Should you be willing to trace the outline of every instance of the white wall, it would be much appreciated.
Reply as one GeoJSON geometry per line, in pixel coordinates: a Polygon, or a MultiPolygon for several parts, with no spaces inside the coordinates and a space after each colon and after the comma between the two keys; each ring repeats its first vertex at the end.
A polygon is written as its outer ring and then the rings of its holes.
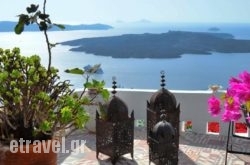
{"type": "MultiPolygon", "coordinates": [[[[210,97],[212,92],[208,90],[200,91],[193,91],[173,90],[169,90],[175,95],[178,105],[180,102],[180,111],[181,109],[180,118],[180,124],[183,121],[192,121],[192,131],[203,134],[207,134],[207,122],[211,121],[215,121],[220,123],[220,135],[227,135],[228,123],[222,122],[220,116],[216,117],[211,117],[207,110],[207,103],[208,97],[210,97]]],[[[127,105],[130,111],[134,110],[135,118],[137,120],[142,120],[146,121],[146,116],[147,100],[149,101],[154,92],[158,90],[138,89],[130,89],[120,88],[116,89],[117,93],[116,96],[120,97],[127,105]]],[[[113,89],[109,89],[110,91],[113,89]]]]}

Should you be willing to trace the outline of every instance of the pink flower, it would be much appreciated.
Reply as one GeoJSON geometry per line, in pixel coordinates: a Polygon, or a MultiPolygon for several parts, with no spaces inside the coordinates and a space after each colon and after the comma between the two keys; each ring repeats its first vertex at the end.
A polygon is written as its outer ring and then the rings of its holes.
{"type": "Polygon", "coordinates": [[[233,111],[239,111],[241,107],[240,106],[241,104],[237,98],[233,97],[230,97],[226,98],[226,99],[224,103],[224,108],[226,112],[226,110],[233,111]]]}
{"type": "Polygon", "coordinates": [[[235,78],[231,78],[229,82],[229,86],[230,90],[234,91],[236,97],[237,97],[241,100],[243,101],[250,100],[250,73],[249,73],[245,71],[239,74],[239,79],[235,78]]]}
{"type": "Polygon", "coordinates": [[[213,116],[218,116],[218,113],[219,115],[221,109],[220,106],[220,100],[213,95],[213,96],[208,99],[208,112],[213,116]]]}
{"type": "MultiPolygon", "coordinates": [[[[242,106],[243,108],[244,106],[250,115],[250,73],[246,71],[244,71],[237,76],[239,77],[234,77],[230,78],[229,82],[229,86],[226,92],[223,97],[223,107],[224,111],[222,114],[222,121],[226,122],[235,121],[239,120],[242,116],[242,106]]],[[[220,100],[214,96],[214,93],[208,100],[208,112],[213,116],[217,116],[220,112],[220,100]]],[[[248,116],[244,119],[250,123],[250,116],[248,116]]],[[[215,92],[217,91],[212,91],[215,92]]]]}
{"type": "Polygon", "coordinates": [[[232,111],[228,110],[225,110],[222,116],[222,121],[227,122],[232,121],[236,121],[240,119],[242,115],[240,112],[241,111],[237,111],[231,110],[232,111]]]}
{"type": "Polygon", "coordinates": [[[222,121],[226,122],[230,122],[231,120],[231,115],[230,111],[224,111],[224,112],[222,116],[222,121]]]}
{"type": "Polygon", "coordinates": [[[243,71],[243,72],[239,74],[239,78],[243,81],[243,83],[250,85],[250,73],[246,72],[248,71],[243,71]]]}

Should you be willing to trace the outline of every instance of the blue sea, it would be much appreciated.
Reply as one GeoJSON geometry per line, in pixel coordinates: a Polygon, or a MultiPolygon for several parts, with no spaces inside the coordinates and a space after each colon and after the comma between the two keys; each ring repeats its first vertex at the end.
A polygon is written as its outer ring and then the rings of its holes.
{"type": "MultiPolygon", "coordinates": [[[[214,52],[210,55],[202,55],[184,54],[181,58],[171,59],[141,59],[131,58],[123,59],[99,56],[82,52],[73,52],[68,50],[72,47],[59,45],[52,49],[53,54],[52,61],[52,65],[56,67],[60,70],[61,80],[70,79],[74,88],[81,88],[85,80],[84,76],[65,73],[65,69],[78,67],[82,68],[87,65],[101,64],[104,74],[96,75],[92,75],[92,79],[105,80],[107,88],[112,86],[112,76],[116,77],[118,87],[125,88],[148,89],[156,89],[160,88],[160,72],[163,70],[166,74],[166,88],[173,90],[207,90],[209,85],[216,84],[221,85],[225,89],[228,83],[228,79],[232,76],[237,76],[241,71],[246,70],[250,71],[250,53],[220,53],[214,52]]],[[[159,24],[154,24],[150,24],[136,25],[134,24],[126,26],[118,25],[109,30],[90,30],[68,31],[49,32],[49,36],[52,43],[61,42],[74,39],[107,36],[113,36],[125,34],[160,33],[164,33],[173,30],[200,32],[212,32],[208,29],[212,27],[217,27],[221,33],[230,33],[237,39],[250,39],[250,24],[159,24]]],[[[48,59],[44,36],[41,32],[25,32],[21,35],[17,35],[11,32],[0,33],[0,48],[7,48],[20,47],[22,54],[28,56],[34,54],[40,55],[44,64],[47,64],[48,59]]]]}

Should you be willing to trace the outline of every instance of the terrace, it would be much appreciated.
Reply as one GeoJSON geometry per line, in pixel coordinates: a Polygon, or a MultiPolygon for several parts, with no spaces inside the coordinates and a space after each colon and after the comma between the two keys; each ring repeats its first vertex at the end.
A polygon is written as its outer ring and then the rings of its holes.
{"type": "MultiPolygon", "coordinates": [[[[221,122],[220,118],[212,118],[207,111],[207,98],[211,95],[211,91],[186,91],[170,90],[175,96],[178,103],[180,103],[181,108],[180,121],[180,131],[179,160],[179,164],[191,165],[216,164],[218,165],[225,164],[225,153],[227,137],[228,123],[221,122]],[[215,130],[211,129],[210,122],[215,122],[216,128],[215,130]]],[[[118,89],[117,95],[126,102],[130,111],[134,110],[135,120],[134,151],[134,159],[130,158],[130,154],[126,155],[119,160],[117,164],[145,165],[149,164],[148,153],[148,146],[146,142],[146,128],[144,122],[146,119],[146,101],[149,100],[152,95],[156,90],[123,89],[118,89]]],[[[105,165],[106,164],[111,164],[109,157],[101,154],[99,154],[99,159],[96,159],[95,134],[86,130],[73,132],[73,133],[66,137],[66,148],[69,148],[71,140],[86,140],[85,144],[80,147],[83,152],[77,154],[71,153],[66,154],[61,152],[59,155],[58,164],[67,165],[86,164],[90,164],[94,165],[99,164],[105,165]]],[[[250,164],[250,157],[246,155],[228,153],[227,164],[240,165],[245,165],[250,164]]],[[[250,142],[243,139],[238,139],[238,138],[233,141],[236,150],[250,152],[250,142]]],[[[250,137],[250,132],[248,129],[245,131],[237,131],[236,133],[242,136],[250,137]]]]}

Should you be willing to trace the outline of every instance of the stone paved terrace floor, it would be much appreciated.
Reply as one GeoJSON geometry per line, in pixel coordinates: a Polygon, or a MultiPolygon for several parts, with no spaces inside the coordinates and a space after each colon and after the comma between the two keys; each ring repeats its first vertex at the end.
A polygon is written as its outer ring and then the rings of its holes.
{"type": "MultiPolygon", "coordinates": [[[[180,135],[179,156],[179,165],[225,165],[225,156],[226,136],[209,135],[201,134],[196,134],[192,132],[185,132],[180,135]]],[[[81,146],[81,153],[76,154],[72,153],[64,154],[66,153],[58,153],[58,165],[111,165],[109,157],[100,153],[99,156],[99,161],[96,157],[95,138],[95,134],[85,130],[83,131],[76,131],[69,135],[66,139],[66,149],[70,149],[71,140],[86,140],[86,144],[81,146]]],[[[146,132],[145,128],[135,128],[134,145],[134,157],[133,161],[129,153],[120,158],[116,165],[149,165],[148,152],[148,146],[145,139],[146,137],[146,132]]],[[[233,154],[229,153],[228,156],[228,165],[250,165],[250,156],[246,155],[233,154]]],[[[250,151],[250,141],[235,139],[235,147],[241,151],[250,151]]],[[[152,165],[155,163],[150,163],[152,165]]]]}

